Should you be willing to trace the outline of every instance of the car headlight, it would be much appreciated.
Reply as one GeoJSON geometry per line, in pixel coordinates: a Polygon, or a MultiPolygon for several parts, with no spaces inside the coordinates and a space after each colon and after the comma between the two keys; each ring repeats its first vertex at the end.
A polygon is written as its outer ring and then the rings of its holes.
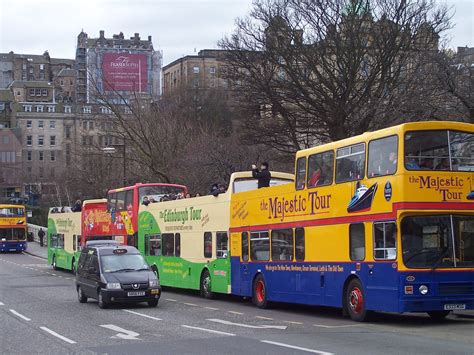
{"type": "Polygon", "coordinates": [[[159,280],[149,280],[149,287],[157,287],[161,284],[159,284],[159,280]]]}
{"type": "Polygon", "coordinates": [[[428,292],[428,287],[426,285],[422,285],[419,287],[419,291],[422,295],[426,295],[428,292]]]}
{"type": "Polygon", "coordinates": [[[107,289],[121,289],[121,287],[120,283],[107,283],[106,286],[107,289]]]}

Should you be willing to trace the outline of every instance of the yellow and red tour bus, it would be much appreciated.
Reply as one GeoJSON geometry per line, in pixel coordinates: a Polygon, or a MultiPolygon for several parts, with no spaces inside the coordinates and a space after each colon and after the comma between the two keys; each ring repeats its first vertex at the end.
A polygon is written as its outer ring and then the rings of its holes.
{"type": "Polygon", "coordinates": [[[271,301],[340,307],[354,320],[363,321],[369,311],[408,312],[426,312],[435,319],[443,319],[451,310],[474,309],[474,125],[454,122],[420,122],[403,124],[297,152],[295,162],[296,180],[294,185],[286,185],[233,194],[231,205],[231,285],[233,294],[252,297],[257,306],[264,307],[271,301]]]}
{"type": "Polygon", "coordinates": [[[86,200],[83,202],[81,214],[81,246],[84,246],[88,240],[115,240],[120,243],[124,244],[124,239],[123,235],[114,236],[113,231],[113,225],[111,222],[111,215],[107,208],[107,199],[96,199],[86,200]]]}
{"type": "Polygon", "coordinates": [[[21,205],[4,204],[0,204],[0,251],[15,251],[19,252],[27,250],[27,242],[26,238],[27,234],[27,228],[26,211],[25,206],[21,205]]]}
{"type": "Polygon", "coordinates": [[[180,194],[184,197],[188,191],[187,187],[183,185],[160,183],[139,183],[131,186],[115,189],[108,191],[107,198],[107,209],[111,217],[111,235],[115,236],[116,240],[121,238],[123,244],[138,247],[138,213],[139,207],[145,197],[152,201],[159,201],[172,195],[174,196],[180,194]]]}

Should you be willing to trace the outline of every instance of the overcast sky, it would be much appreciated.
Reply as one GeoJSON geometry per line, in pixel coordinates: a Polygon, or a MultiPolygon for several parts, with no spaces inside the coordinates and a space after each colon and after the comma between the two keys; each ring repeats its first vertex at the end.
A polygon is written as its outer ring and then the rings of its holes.
{"type": "MultiPolygon", "coordinates": [[[[191,54],[205,48],[216,48],[216,43],[223,35],[232,33],[235,18],[247,14],[251,5],[252,0],[81,0],[77,1],[63,0],[0,0],[0,52],[8,52],[12,50],[17,53],[41,54],[47,49],[52,57],[75,58],[76,38],[82,28],[91,37],[98,37],[99,30],[103,29],[107,38],[122,31],[126,37],[131,37],[135,32],[139,32],[142,38],[152,35],[154,47],[163,51],[165,65],[181,56],[191,54]]],[[[455,13],[453,21],[456,25],[454,29],[450,31],[451,47],[466,46],[474,47],[474,0],[444,0],[449,5],[454,7],[455,13]]]]}

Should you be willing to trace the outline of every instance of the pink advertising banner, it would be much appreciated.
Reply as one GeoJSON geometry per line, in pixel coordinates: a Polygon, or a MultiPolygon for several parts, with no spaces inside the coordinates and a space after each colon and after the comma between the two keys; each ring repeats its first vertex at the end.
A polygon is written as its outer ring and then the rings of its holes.
{"type": "Polygon", "coordinates": [[[105,91],[126,91],[145,92],[147,89],[147,59],[146,55],[142,54],[116,53],[104,53],[102,58],[103,86],[105,91]]]}

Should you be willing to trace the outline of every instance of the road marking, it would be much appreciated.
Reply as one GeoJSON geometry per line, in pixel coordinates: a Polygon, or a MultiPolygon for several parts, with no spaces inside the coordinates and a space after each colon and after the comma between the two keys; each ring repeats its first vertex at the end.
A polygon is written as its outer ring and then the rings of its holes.
{"type": "Polygon", "coordinates": [[[4,306],[4,303],[2,302],[0,302],[0,306],[4,306]]]}
{"type": "Polygon", "coordinates": [[[189,303],[182,303],[189,306],[197,307],[198,305],[197,304],[189,303]]]}
{"type": "Polygon", "coordinates": [[[306,352],[314,353],[322,355],[333,355],[333,353],[323,351],[312,349],[296,346],[283,343],[276,342],[272,341],[265,340],[261,340],[260,342],[273,345],[279,346],[292,349],[298,350],[306,352]]]}
{"type": "Polygon", "coordinates": [[[61,335],[54,331],[46,327],[43,326],[39,328],[58,338],[70,344],[75,344],[76,342],[66,337],[61,335]]]}
{"type": "Polygon", "coordinates": [[[210,307],[204,307],[205,309],[212,310],[220,310],[218,308],[210,307]]]}
{"type": "Polygon", "coordinates": [[[205,328],[198,327],[186,325],[181,325],[182,327],[192,329],[199,330],[212,333],[223,335],[231,336],[235,336],[237,334],[230,333],[214,330],[209,329],[205,328]]]}
{"type": "Polygon", "coordinates": [[[360,326],[363,324],[356,324],[338,325],[333,325],[335,326],[327,325],[317,324],[313,324],[313,326],[318,327],[325,328],[329,329],[334,328],[353,327],[360,326]]]}
{"type": "Polygon", "coordinates": [[[53,273],[50,274],[53,276],[59,276],[57,274],[53,273]]]}
{"type": "Polygon", "coordinates": [[[177,302],[177,300],[173,299],[165,299],[168,301],[173,302],[177,302]]]}
{"type": "Polygon", "coordinates": [[[31,319],[19,313],[13,309],[10,309],[10,312],[20,318],[21,318],[26,321],[31,321],[31,319]]]}
{"type": "Polygon", "coordinates": [[[141,313],[129,310],[123,309],[124,312],[126,312],[137,315],[147,318],[159,321],[160,321],[163,319],[155,317],[141,313]]]}
{"type": "Polygon", "coordinates": [[[283,321],[283,322],[291,324],[300,325],[304,324],[302,322],[292,321],[283,321]]]}
{"type": "Polygon", "coordinates": [[[271,318],[260,316],[256,316],[255,318],[266,320],[273,320],[275,319],[271,318]]]}
{"type": "Polygon", "coordinates": [[[228,311],[228,313],[239,315],[244,315],[244,313],[233,311],[228,311]]]}
{"type": "Polygon", "coordinates": [[[224,320],[218,319],[206,319],[209,321],[227,325],[239,326],[240,327],[256,329],[278,329],[283,330],[287,329],[287,326],[271,325],[252,325],[248,324],[236,323],[224,320]]]}
{"type": "Polygon", "coordinates": [[[115,336],[119,338],[130,340],[141,340],[137,338],[140,334],[133,331],[127,330],[117,326],[111,324],[107,324],[105,325],[100,325],[101,327],[109,329],[115,331],[120,332],[115,335],[115,336]]]}

